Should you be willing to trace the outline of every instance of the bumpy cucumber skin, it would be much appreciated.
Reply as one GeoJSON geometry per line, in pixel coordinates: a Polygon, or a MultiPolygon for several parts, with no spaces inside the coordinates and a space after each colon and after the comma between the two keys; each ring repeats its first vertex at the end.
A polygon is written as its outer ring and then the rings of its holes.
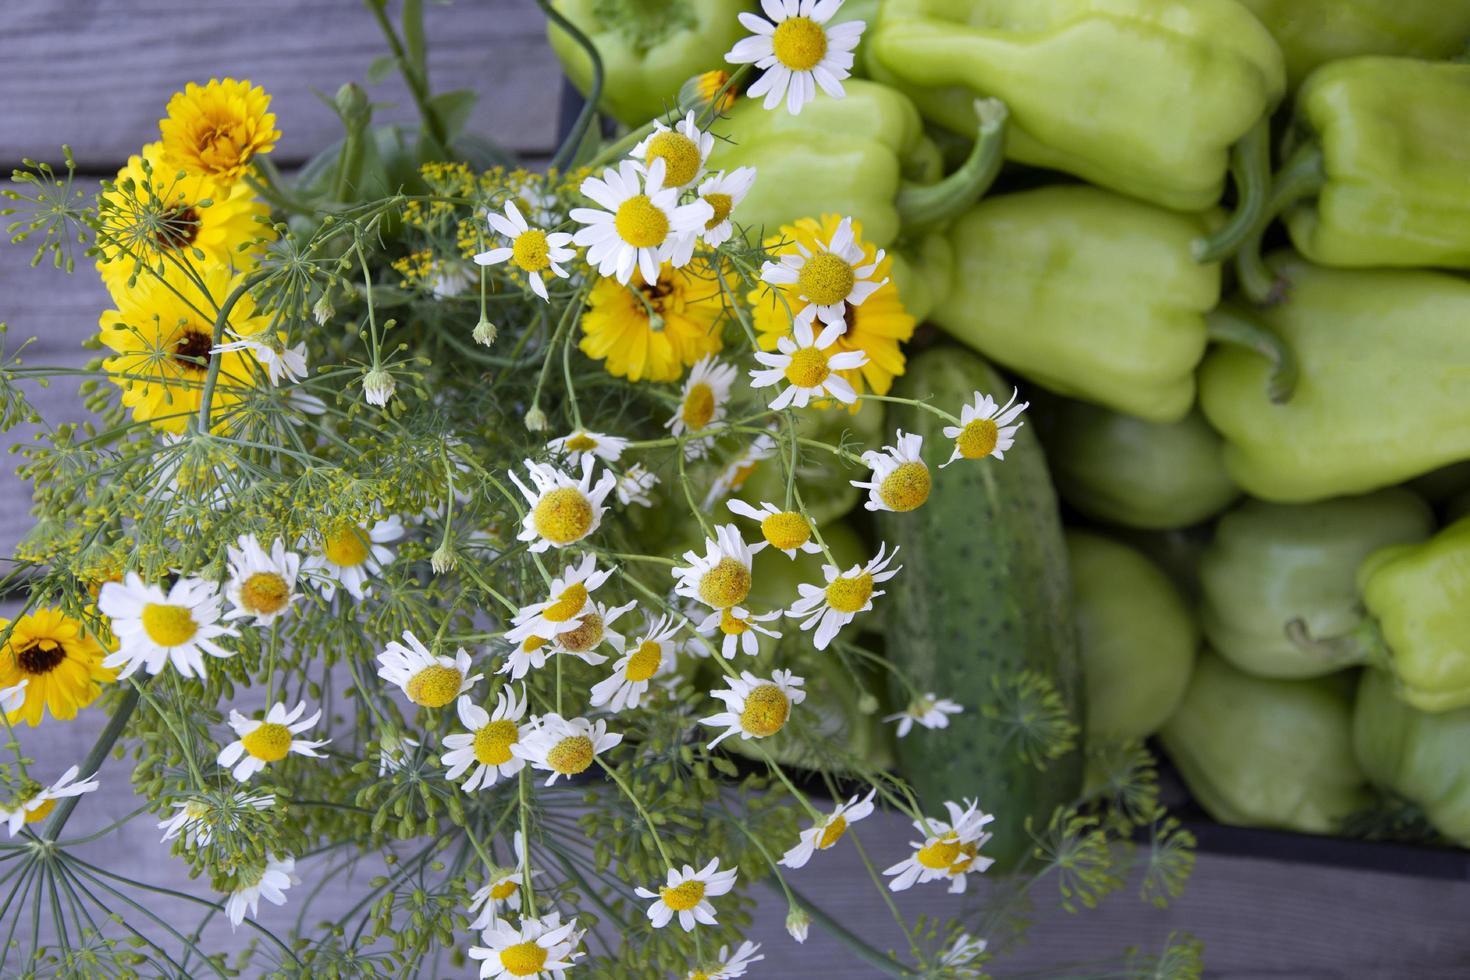
{"type": "MultiPolygon", "coordinates": [[[[1064,699],[1080,732],[1083,727],[1083,687],[1075,634],[1067,558],[1055,494],[1040,446],[1029,427],[1023,427],[1005,460],[960,460],[938,472],[954,445],[942,434],[943,422],[931,413],[890,403],[889,427],[924,435],[925,458],[934,473],[932,497],[918,511],[902,514],[880,512],[878,526],[883,540],[898,546],[903,570],[886,584],[887,648],[891,658],[921,690],[957,700],[966,710],[937,731],[917,727],[897,744],[901,771],[914,787],[926,814],[943,816],[943,801],[973,798],[998,818],[990,826],[995,836],[985,849],[1002,872],[1022,865],[1034,846],[1023,825],[1028,816],[1039,833],[1057,807],[1075,803],[1082,789],[1083,759],[1080,747],[1038,769],[1021,758],[999,722],[986,718],[982,708],[996,699],[992,678],[1011,678],[1028,669],[1049,678],[1064,699]]],[[[913,360],[894,393],[925,400],[954,412],[978,390],[1005,399],[1010,388],[980,357],[957,347],[933,348],[913,360]]],[[[895,697],[901,704],[907,695],[895,688],[895,697]]]]}

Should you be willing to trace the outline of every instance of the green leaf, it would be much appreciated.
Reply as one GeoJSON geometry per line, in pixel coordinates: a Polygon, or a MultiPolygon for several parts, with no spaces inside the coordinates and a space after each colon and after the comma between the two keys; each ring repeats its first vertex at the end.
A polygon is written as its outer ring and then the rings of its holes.
{"type": "Polygon", "coordinates": [[[444,132],[449,140],[453,140],[464,128],[474,107],[478,101],[478,94],[468,89],[460,89],[437,94],[428,99],[427,103],[443,124],[444,132]]]}
{"type": "Polygon", "coordinates": [[[367,71],[366,77],[369,84],[379,84],[398,68],[398,59],[390,54],[384,54],[373,59],[367,71]]]}
{"type": "Polygon", "coordinates": [[[422,0],[404,0],[401,18],[404,43],[410,68],[422,83],[427,84],[427,60],[423,16],[422,0]]]}

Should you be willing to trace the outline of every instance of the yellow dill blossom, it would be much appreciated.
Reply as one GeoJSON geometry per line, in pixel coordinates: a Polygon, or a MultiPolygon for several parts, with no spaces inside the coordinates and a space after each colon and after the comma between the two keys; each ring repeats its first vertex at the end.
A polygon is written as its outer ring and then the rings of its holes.
{"type": "MultiPolygon", "coordinates": [[[[837,372],[860,394],[866,389],[880,395],[889,392],[894,379],[905,371],[905,358],[900,345],[912,337],[916,321],[907,311],[890,276],[891,258],[885,256],[869,277],[874,280],[890,279],[858,305],[846,307],[844,330],[829,354],[860,350],[868,359],[861,367],[837,372]]],[[[791,319],[808,305],[798,294],[798,287],[761,285],[749,294],[760,348],[768,351],[776,349],[778,340],[791,332],[791,319]]],[[[843,218],[830,213],[819,220],[804,217],[791,225],[784,225],[763,243],[773,259],[798,252],[799,245],[814,253],[835,234],[843,218]]],[[[853,220],[852,227],[855,240],[864,253],[865,262],[871,262],[877,251],[873,244],[861,240],[861,225],[853,220]]]]}
{"type": "Polygon", "coordinates": [[[167,105],[167,116],[159,122],[165,153],[169,160],[189,173],[206,178],[222,188],[228,188],[245,173],[255,155],[270,152],[281,135],[275,128],[275,116],[268,112],[270,97],[262,88],[249,82],[227,78],[213,79],[204,86],[189,82],[182,93],[175,93],[167,105]]]}
{"type": "Polygon", "coordinates": [[[245,270],[254,265],[260,249],[241,250],[243,246],[275,238],[274,230],[262,220],[269,218],[269,206],[255,199],[248,185],[240,182],[224,192],[199,175],[182,172],[165,158],[162,142],[147,144],[117,174],[115,188],[101,195],[97,241],[102,254],[97,266],[105,284],[115,293],[125,286],[140,262],[154,269],[167,258],[202,267],[220,265],[245,270]],[[204,254],[202,260],[193,254],[196,249],[204,254]]]}
{"type": "Polygon", "coordinates": [[[435,262],[432,250],[422,249],[396,259],[391,264],[393,269],[401,275],[406,286],[422,286],[428,282],[435,268],[435,262]]]}
{"type": "Polygon", "coordinates": [[[682,377],[685,368],[723,347],[719,326],[724,311],[722,290],[705,261],[698,259],[680,270],[665,262],[656,283],[648,285],[636,269],[626,286],[611,278],[600,278],[590,291],[587,310],[582,314],[580,350],[593,360],[602,360],[608,373],[634,381],[673,381],[682,377]]]}
{"type": "MultiPolygon", "coordinates": [[[[6,716],[9,721],[23,720],[33,727],[41,722],[44,708],[56,719],[72,719],[79,709],[93,702],[100,692],[101,685],[115,681],[116,671],[102,666],[105,651],[95,638],[88,634],[82,624],[54,607],[39,608],[15,621],[9,637],[0,651],[0,690],[26,681],[24,702],[6,716]]],[[[0,632],[10,625],[9,620],[0,620],[0,632]]]]}
{"type": "MultiPolygon", "coordinates": [[[[140,277],[134,287],[119,291],[114,297],[117,307],[103,312],[99,321],[101,342],[115,353],[102,362],[112,382],[123,389],[121,400],[138,421],[149,421],[168,432],[182,433],[187,419],[198,411],[201,394],[211,358],[220,358],[220,373],[211,405],[216,412],[240,401],[254,383],[259,364],[248,348],[211,354],[215,311],[237,286],[239,277],[225,267],[217,266],[201,272],[207,295],[176,271],[166,271],[167,283],[150,274],[140,277]]],[[[258,314],[250,295],[241,296],[232,309],[229,325],[235,336],[250,337],[267,328],[267,318],[258,314]]]]}

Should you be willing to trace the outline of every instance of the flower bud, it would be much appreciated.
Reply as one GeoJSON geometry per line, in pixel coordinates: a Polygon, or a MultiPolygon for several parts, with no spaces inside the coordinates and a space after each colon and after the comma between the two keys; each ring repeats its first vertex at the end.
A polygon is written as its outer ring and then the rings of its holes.
{"type": "Polygon", "coordinates": [[[481,318],[474,329],[472,336],[475,342],[488,347],[494,344],[498,333],[496,325],[486,319],[481,318]]]}
{"type": "Polygon", "coordinates": [[[797,943],[804,943],[808,936],[811,918],[803,909],[793,904],[790,908],[785,924],[787,931],[797,943]]]}
{"type": "Polygon", "coordinates": [[[431,568],[436,575],[441,575],[453,570],[457,564],[457,554],[450,540],[444,540],[431,556],[431,568]]]}
{"type": "Polygon", "coordinates": [[[324,326],[331,319],[335,312],[329,297],[329,292],[325,289],[322,294],[316,301],[312,308],[312,315],[318,326],[324,326]]]}
{"type": "Polygon", "coordinates": [[[720,70],[712,70],[693,76],[684,82],[678,93],[678,109],[681,116],[690,111],[702,114],[718,97],[719,101],[715,108],[717,115],[727,113],[734,105],[736,93],[733,88],[720,95],[721,91],[730,80],[730,73],[720,70]]]}
{"type": "Polygon", "coordinates": [[[526,414],[524,419],[527,429],[532,432],[540,432],[545,431],[548,427],[548,421],[546,416],[539,406],[533,406],[526,414]]]}
{"type": "Polygon", "coordinates": [[[363,381],[363,390],[366,401],[371,405],[383,407],[392,399],[396,389],[396,382],[391,374],[382,368],[378,366],[365,374],[363,381]]]}

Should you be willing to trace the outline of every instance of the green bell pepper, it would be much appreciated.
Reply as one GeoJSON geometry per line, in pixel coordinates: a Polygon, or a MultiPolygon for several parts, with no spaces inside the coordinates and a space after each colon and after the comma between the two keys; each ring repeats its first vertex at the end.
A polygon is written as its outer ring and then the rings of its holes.
{"type": "Polygon", "coordinates": [[[1470,756],[1465,751],[1470,742],[1470,708],[1431,714],[1410,707],[1395,696],[1393,678],[1379,670],[1364,671],[1359,685],[1353,720],[1354,747],[1358,760],[1371,782],[1419,806],[1435,829],[1462,846],[1470,847],[1470,756]]]}
{"type": "Polygon", "coordinates": [[[1258,20],[1233,0],[1192,0],[1188,4],[1155,0],[886,0],[869,42],[869,65],[875,77],[903,87],[933,121],[967,135],[973,129],[972,100],[977,94],[998,97],[1010,106],[1014,120],[1007,155],[1024,163],[1067,171],[1087,180],[1176,210],[1204,211],[1221,197],[1229,148],[1269,112],[1285,91],[1285,74],[1279,47],[1258,20]]]}
{"type": "MultiPolygon", "coordinates": [[[[676,93],[687,79],[704,71],[724,68],[723,55],[747,32],[738,20],[738,14],[755,8],[751,0],[553,0],[552,6],[588,38],[597,51],[604,74],[600,107],[626,126],[636,126],[669,110],[676,93]]],[[[554,23],[548,22],[548,39],[568,78],[584,96],[590,92],[594,73],[592,60],[577,40],[554,23]]]]}
{"type": "Polygon", "coordinates": [[[1133,739],[1149,736],[1174,714],[1186,688],[1199,642],[1199,631],[1182,596],[1162,571],[1135,549],[1098,535],[1068,528],[1066,541],[1073,586],[1073,598],[1086,695],[1086,732],[1088,743],[1097,738],[1133,739]]]}
{"type": "Polygon", "coordinates": [[[1200,615],[1205,637],[1210,646],[1240,669],[1262,677],[1297,678],[1319,676],[1365,660],[1364,650],[1320,640],[1348,635],[1361,626],[1365,614],[1358,596],[1355,571],[1367,556],[1383,546],[1424,541],[1433,531],[1433,515],[1421,499],[1405,489],[1391,488],[1363,496],[1292,505],[1249,500],[1222,517],[1198,565],[1202,589],[1200,615]]]}
{"type": "Polygon", "coordinates": [[[1157,422],[1175,422],[1186,416],[1195,397],[1194,371],[1208,342],[1205,312],[1216,305],[1220,291],[1219,265],[1194,261],[1190,243],[1206,229],[1206,216],[1176,213],[1086,186],[1055,186],[987,199],[957,220],[948,235],[956,258],[952,287],[929,318],[963,342],[1048,389],[1157,422]]]}
{"type": "Polygon", "coordinates": [[[1461,52],[1470,40],[1470,5],[1442,0],[1238,0],[1252,11],[1277,40],[1283,52],[1289,84],[1294,87],[1320,65],[1359,55],[1379,54],[1444,59],[1461,52]]]}
{"type": "Polygon", "coordinates": [[[1225,824],[1270,827],[1313,833],[1331,833],[1346,817],[1367,807],[1371,798],[1353,752],[1350,678],[1341,675],[1310,680],[1268,680],[1245,674],[1208,651],[1199,658],[1181,707],[1160,731],[1160,740],[1196,800],[1215,819],[1225,824]]]}
{"type": "Polygon", "coordinates": [[[1050,397],[1034,402],[1031,414],[1039,429],[1057,489],[1064,500],[1079,512],[1097,520],[1139,529],[1160,530],[1189,526],[1213,516],[1234,501],[1241,492],[1225,470],[1221,456],[1222,441],[1196,410],[1174,423],[1156,423],[1083,402],[1050,397]]]}
{"type": "Polygon", "coordinates": [[[1424,542],[1388,546],[1369,555],[1358,568],[1358,585],[1365,608],[1375,618],[1388,654],[1388,663],[1398,682],[1398,697],[1422,711],[1443,711],[1470,705],[1470,519],[1460,519],[1424,542]]]}
{"type": "Polygon", "coordinates": [[[1470,459],[1470,402],[1464,396],[1465,367],[1470,361],[1470,282],[1442,273],[1402,270],[1334,270],[1315,266],[1289,253],[1271,258],[1270,273],[1292,283],[1289,301],[1261,312],[1260,318],[1294,356],[1301,381],[1288,401],[1274,403],[1265,390],[1274,367],[1254,354],[1225,346],[1207,355],[1199,372],[1200,405],[1212,426],[1226,438],[1225,463],[1232,476],[1252,496],[1282,502],[1306,501],[1363,492],[1396,483],[1454,461],[1470,459]]]}

